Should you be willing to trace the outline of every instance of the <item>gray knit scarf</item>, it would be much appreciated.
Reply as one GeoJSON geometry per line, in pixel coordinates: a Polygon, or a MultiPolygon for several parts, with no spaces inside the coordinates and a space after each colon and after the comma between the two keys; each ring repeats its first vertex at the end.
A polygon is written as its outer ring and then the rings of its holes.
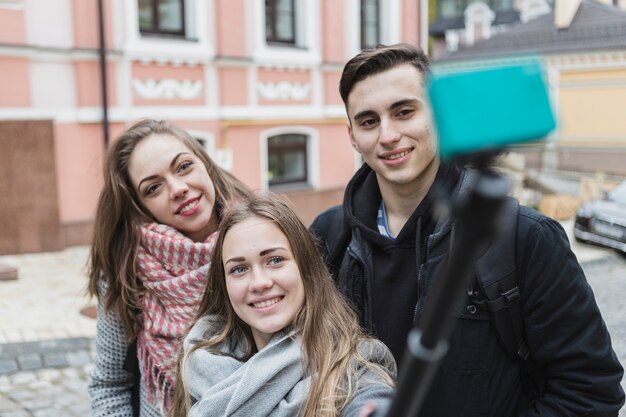
{"type": "MultiPolygon", "coordinates": [[[[273,336],[268,345],[245,362],[226,355],[243,356],[246,344],[245,339],[224,341],[216,347],[225,355],[212,353],[205,349],[198,349],[188,356],[183,375],[189,392],[196,401],[190,410],[189,417],[212,416],[253,417],[294,417],[300,415],[308,396],[310,388],[310,376],[303,375],[302,353],[300,340],[292,333],[279,332],[273,336]]],[[[185,353],[200,340],[204,340],[207,330],[215,328],[210,325],[210,318],[203,318],[195,324],[183,342],[185,353]]]]}

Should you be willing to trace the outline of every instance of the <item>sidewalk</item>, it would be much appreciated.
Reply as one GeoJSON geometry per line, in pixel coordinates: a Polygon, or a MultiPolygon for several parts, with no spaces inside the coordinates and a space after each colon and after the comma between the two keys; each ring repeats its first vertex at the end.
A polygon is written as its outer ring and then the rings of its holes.
{"type": "Polygon", "coordinates": [[[95,304],[95,300],[90,300],[85,293],[87,282],[85,266],[88,258],[88,247],[70,247],[61,252],[0,256],[0,264],[17,268],[18,280],[0,281],[0,376],[22,371],[87,365],[92,362],[92,342],[95,335],[96,323],[94,319],[81,314],[82,309],[95,304]]]}
{"type": "MultiPolygon", "coordinates": [[[[88,246],[69,247],[61,252],[0,256],[0,264],[11,266],[18,269],[18,280],[0,282],[0,375],[13,373],[20,370],[30,370],[85,365],[90,362],[93,349],[92,344],[96,326],[96,320],[80,313],[82,309],[95,305],[96,300],[90,300],[84,292],[87,284],[86,263],[88,259],[88,246]]],[[[567,221],[562,223],[570,237],[571,245],[581,264],[586,265],[601,262],[609,256],[614,256],[612,252],[605,249],[576,243],[571,235],[573,222],[567,221]]]]}

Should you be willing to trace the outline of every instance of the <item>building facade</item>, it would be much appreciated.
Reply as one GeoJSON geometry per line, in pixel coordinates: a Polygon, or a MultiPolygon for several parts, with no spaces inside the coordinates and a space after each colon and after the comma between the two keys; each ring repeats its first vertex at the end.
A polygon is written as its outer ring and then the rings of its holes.
{"type": "Polygon", "coordinates": [[[420,43],[420,23],[426,15],[416,0],[0,0],[0,193],[3,201],[0,215],[0,254],[52,250],[88,241],[102,178],[101,170],[105,146],[134,121],[146,117],[166,119],[192,132],[216,161],[254,189],[271,189],[289,194],[306,222],[328,205],[339,202],[343,188],[360,163],[349,142],[344,109],[337,88],[343,64],[363,47],[402,41],[420,43]]]}
{"type": "Polygon", "coordinates": [[[480,68],[512,63],[528,56],[534,56],[541,60],[546,72],[546,79],[557,120],[557,128],[547,139],[542,147],[531,146],[519,149],[526,157],[527,166],[541,170],[560,171],[569,171],[580,174],[591,174],[600,173],[611,176],[626,177],[626,120],[621,113],[626,106],[626,4],[621,1],[571,0],[555,0],[555,7],[548,12],[526,22],[521,22],[490,38],[442,56],[434,64],[434,68],[480,68]]]}
{"type": "Polygon", "coordinates": [[[429,33],[431,37],[431,57],[435,59],[448,52],[471,46],[494,35],[507,31],[510,27],[520,22],[526,22],[538,16],[549,12],[555,0],[431,0],[431,11],[432,21],[429,27],[429,33]]]}

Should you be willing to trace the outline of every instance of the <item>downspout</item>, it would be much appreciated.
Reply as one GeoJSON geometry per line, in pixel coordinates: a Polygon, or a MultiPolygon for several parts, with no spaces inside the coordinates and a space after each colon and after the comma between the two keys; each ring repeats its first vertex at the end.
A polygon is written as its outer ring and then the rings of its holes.
{"type": "Polygon", "coordinates": [[[106,57],[105,36],[104,11],[103,0],[98,0],[99,51],[100,74],[101,82],[102,106],[102,123],[104,144],[105,150],[108,146],[109,140],[108,100],[107,95],[107,76],[106,57]]]}
{"type": "Polygon", "coordinates": [[[419,42],[420,46],[424,52],[429,53],[429,2],[428,0],[419,0],[418,6],[419,31],[419,42]]]}

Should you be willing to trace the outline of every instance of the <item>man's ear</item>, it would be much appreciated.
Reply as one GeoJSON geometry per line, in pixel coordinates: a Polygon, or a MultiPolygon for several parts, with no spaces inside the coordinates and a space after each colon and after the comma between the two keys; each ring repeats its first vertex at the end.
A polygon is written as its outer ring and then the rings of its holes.
{"type": "Polygon", "coordinates": [[[346,126],[347,126],[350,139],[352,145],[355,150],[359,153],[361,153],[361,152],[355,139],[353,133],[352,128],[350,122],[348,122],[346,126]]]}

